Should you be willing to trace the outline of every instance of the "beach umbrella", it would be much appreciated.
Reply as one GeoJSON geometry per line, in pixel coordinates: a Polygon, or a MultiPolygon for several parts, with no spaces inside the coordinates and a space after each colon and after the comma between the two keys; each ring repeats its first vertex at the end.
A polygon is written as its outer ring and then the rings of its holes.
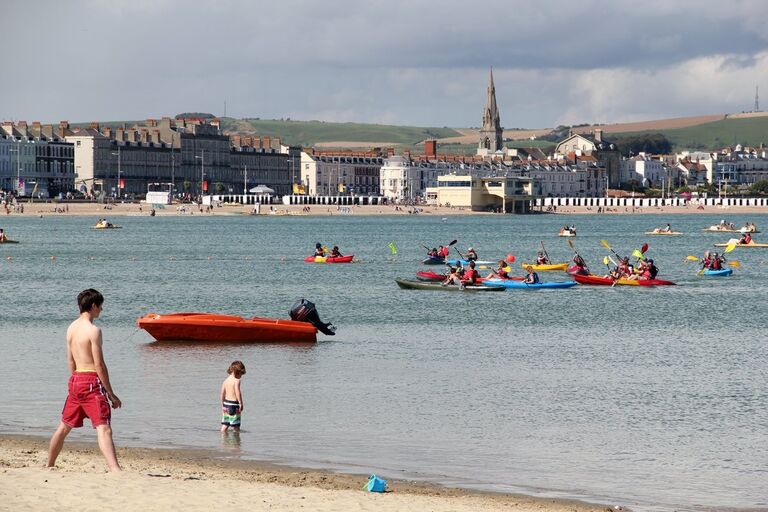
{"type": "Polygon", "coordinates": [[[260,185],[250,189],[249,192],[255,194],[273,194],[275,193],[274,189],[272,189],[264,185],[260,185]]]}

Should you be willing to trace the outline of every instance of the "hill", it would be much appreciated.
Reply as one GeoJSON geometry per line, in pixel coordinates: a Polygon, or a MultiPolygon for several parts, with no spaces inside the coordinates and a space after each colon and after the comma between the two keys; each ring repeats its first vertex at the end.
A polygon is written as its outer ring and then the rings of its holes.
{"type": "Polygon", "coordinates": [[[460,132],[450,128],[400,126],[356,123],[338,123],[315,121],[240,119],[223,118],[222,127],[226,133],[265,135],[279,137],[284,144],[306,147],[338,147],[411,146],[416,145],[429,138],[441,138],[461,136],[460,132]]]}
{"type": "Polygon", "coordinates": [[[682,128],[649,130],[630,132],[622,132],[621,135],[637,135],[645,133],[659,133],[665,136],[671,143],[674,151],[689,150],[712,150],[739,144],[756,147],[762,144],[768,144],[768,115],[762,116],[744,116],[736,114],[720,120],[682,128]]]}

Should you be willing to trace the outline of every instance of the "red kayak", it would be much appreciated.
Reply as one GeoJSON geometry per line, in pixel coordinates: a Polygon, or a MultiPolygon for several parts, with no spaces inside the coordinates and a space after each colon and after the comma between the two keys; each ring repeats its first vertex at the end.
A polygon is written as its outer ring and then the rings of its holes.
{"type": "Polygon", "coordinates": [[[574,281],[584,285],[594,285],[613,286],[614,284],[618,285],[639,286],[650,286],[675,285],[676,283],[669,281],[656,279],[650,280],[631,280],[623,278],[615,281],[613,279],[595,275],[585,275],[573,274],[574,281]]]}
{"type": "MultiPolygon", "coordinates": [[[[417,271],[416,274],[418,281],[435,282],[446,280],[446,276],[432,271],[417,271]]],[[[525,277],[513,276],[506,279],[507,280],[521,281],[525,279],[523,278],[525,277]]],[[[482,283],[486,278],[480,277],[476,279],[476,283],[482,283]]]]}
{"type": "Polygon", "coordinates": [[[348,263],[352,262],[354,255],[346,255],[348,256],[334,257],[330,257],[310,256],[306,257],[303,261],[310,263],[348,263]]]}

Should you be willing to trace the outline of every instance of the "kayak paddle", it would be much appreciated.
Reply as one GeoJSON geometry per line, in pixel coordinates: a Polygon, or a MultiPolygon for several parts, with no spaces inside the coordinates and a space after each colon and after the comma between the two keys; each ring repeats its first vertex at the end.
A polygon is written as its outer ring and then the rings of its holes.
{"type": "Polygon", "coordinates": [[[618,255],[614,249],[609,245],[607,241],[603,240],[600,240],[601,245],[610,250],[617,258],[622,259],[620,255],[618,255]]]}

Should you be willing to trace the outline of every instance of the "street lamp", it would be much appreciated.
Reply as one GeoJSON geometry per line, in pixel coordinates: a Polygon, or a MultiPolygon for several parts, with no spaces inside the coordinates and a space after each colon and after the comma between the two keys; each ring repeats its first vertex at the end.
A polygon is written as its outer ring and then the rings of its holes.
{"type": "Polygon", "coordinates": [[[117,148],[117,152],[111,152],[112,155],[116,155],[118,157],[117,180],[116,187],[117,195],[118,199],[121,196],[120,191],[121,187],[120,186],[121,164],[121,149],[119,145],[117,148]]]}
{"type": "Polygon", "coordinates": [[[201,187],[200,189],[201,203],[202,201],[203,194],[204,180],[205,175],[204,170],[204,149],[202,149],[201,152],[201,156],[195,156],[195,159],[200,159],[201,163],[201,187]]]}
{"type": "Polygon", "coordinates": [[[244,176],[244,186],[243,193],[244,195],[247,194],[247,165],[245,165],[243,170],[244,176]]]}

